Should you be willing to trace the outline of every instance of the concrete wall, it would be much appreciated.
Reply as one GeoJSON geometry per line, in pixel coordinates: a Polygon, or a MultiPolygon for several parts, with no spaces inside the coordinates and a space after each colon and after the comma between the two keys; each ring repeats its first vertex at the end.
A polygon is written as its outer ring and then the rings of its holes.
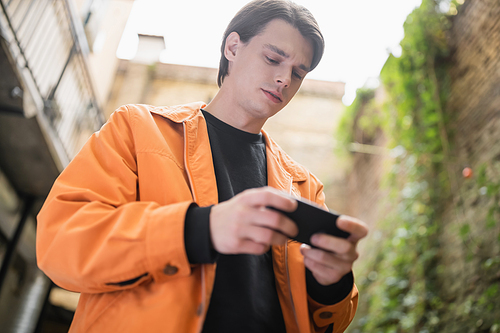
{"type": "Polygon", "coordinates": [[[115,56],[120,40],[133,5],[133,1],[129,0],[108,0],[103,9],[104,13],[99,13],[100,22],[95,24],[97,32],[93,32],[98,40],[98,42],[90,46],[92,51],[89,55],[89,65],[97,97],[101,107],[104,108],[108,99],[111,90],[119,59],[115,56]]]}

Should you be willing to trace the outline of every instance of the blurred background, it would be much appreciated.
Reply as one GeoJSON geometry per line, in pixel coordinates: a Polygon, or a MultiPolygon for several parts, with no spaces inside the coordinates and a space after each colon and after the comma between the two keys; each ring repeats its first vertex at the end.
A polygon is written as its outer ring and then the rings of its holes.
{"type": "MultiPolygon", "coordinates": [[[[370,234],[360,245],[360,258],[354,267],[361,303],[349,332],[500,332],[500,2],[496,0],[390,0],[376,1],[304,0],[296,2],[312,10],[328,43],[320,66],[307,77],[293,101],[264,127],[293,158],[306,166],[324,182],[329,208],[362,219],[370,226],[370,234]]],[[[221,37],[228,22],[248,0],[218,1],[90,0],[0,0],[0,332],[67,332],[80,295],[56,287],[36,266],[35,247],[36,222],[35,218],[55,178],[73,158],[91,134],[99,129],[116,107],[130,103],[173,105],[201,100],[209,103],[217,91],[216,79],[221,37]]]]}

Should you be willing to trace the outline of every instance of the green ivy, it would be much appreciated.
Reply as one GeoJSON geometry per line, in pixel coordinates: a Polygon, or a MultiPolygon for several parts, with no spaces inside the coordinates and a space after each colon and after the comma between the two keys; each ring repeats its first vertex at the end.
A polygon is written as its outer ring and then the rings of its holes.
{"type": "MultiPolygon", "coordinates": [[[[494,227],[499,223],[500,217],[500,181],[495,181],[489,178],[487,174],[487,164],[483,164],[479,167],[477,179],[477,183],[480,188],[479,190],[482,194],[487,196],[491,201],[491,205],[488,210],[486,221],[486,226],[489,230],[494,227]]],[[[490,166],[491,172],[495,172],[494,167],[490,166]]],[[[500,233],[498,239],[500,242],[500,233]]],[[[496,172],[500,173],[500,170],[496,171],[496,172]]],[[[500,177],[496,177],[494,178],[500,179],[500,177]]]]}
{"type": "MultiPolygon", "coordinates": [[[[439,248],[442,208],[447,203],[453,202],[457,216],[466,216],[459,214],[460,204],[451,199],[461,196],[451,153],[453,148],[450,144],[453,135],[448,124],[452,122],[445,111],[450,84],[448,74],[449,53],[446,36],[451,24],[447,15],[439,10],[441,0],[423,0],[421,5],[409,15],[405,23],[405,37],[401,42],[402,54],[399,58],[391,55],[382,70],[380,77],[387,94],[385,105],[375,105],[373,90],[359,90],[356,100],[347,110],[340,125],[340,141],[346,144],[354,140],[354,129],[369,133],[379,126],[389,138],[389,147],[399,147],[399,152],[386,178],[388,196],[385,204],[390,207],[384,220],[378,226],[383,236],[371,253],[372,259],[364,269],[365,275],[359,277],[357,283],[362,295],[359,313],[363,316],[355,320],[350,330],[356,332],[441,332],[446,330],[445,316],[455,316],[468,323],[467,329],[479,329],[485,332],[500,332],[500,322],[497,318],[500,311],[500,290],[497,282],[500,265],[500,255],[480,257],[476,254],[483,241],[473,235],[473,228],[483,227],[463,221],[457,229],[457,236],[469,250],[467,257],[481,261],[476,275],[491,279],[480,286],[480,294],[469,295],[464,302],[447,304],[440,298],[439,277],[447,269],[440,264],[439,248]],[[363,117],[368,117],[372,121],[363,121],[363,117]]],[[[469,180],[472,189],[489,199],[490,205],[486,215],[484,230],[498,228],[500,217],[500,171],[490,164],[479,167],[476,176],[469,180]]],[[[449,12],[456,13],[458,4],[452,0],[449,12]]]]}
{"type": "MultiPolygon", "coordinates": [[[[367,88],[359,88],[356,92],[356,98],[352,104],[346,108],[339,122],[338,130],[336,134],[337,146],[337,153],[340,155],[345,155],[347,152],[346,148],[350,143],[354,141],[354,135],[353,130],[355,126],[356,117],[359,112],[360,108],[366,108],[368,104],[373,105],[373,101],[375,90],[367,88]]],[[[368,130],[368,125],[364,127],[368,130]]]]}
{"type": "MultiPolygon", "coordinates": [[[[500,288],[498,282],[500,267],[500,254],[482,250],[495,248],[490,241],[476,235],[478,230],[498,230],[500,218],[500,169],[490,161],[479,167],[475,176],[464,181],[465,187],[481,196],[488,204],[484,225],[467,219],[456,174],[456,160],[452,155],[453,132],[449,130],[453,121],[445,111],[450,84],[448,75],[449,53],[446,36],[451,24],[448,16],[439,10],[442,0],[423,0],[421,6],[410,14],[405,23],[405,38],[401,41],[402,53],[400,57],[390,56],[380,75],[387,97],[384,105],[375,105],[373,89],[360,89],[354,102],[345,112],[339,127],[339,142],[346,147],[355,140],[360,130],[365,138],[380,128],[389,140],[389,147],[396,147],[397,155],[384,181],[388,195],[381,207],[388,207],[386,217],[377,225],[381,240],[370,251],[370,260],[365,262],[364,275],[359,276],[357,282],[361,295],[358,314],[350,332],[444,332],[452,321],[456,329],[467,327],[467,331],[500,332],[500,288]],[[441,264],[439,238],[441,234],[443,207],[452,204],[457,221],[457,236],[463,243],[469,267],[475,267],[475,275],[483,281],[475,286],[475,291],[459,301],[442,300],[439,284],[447,268],[441,264]]],[[[456,14],[458,3],[451,1],[450,14],[456,14]]],[[[500,234],[494,235],[500,243],[500,234]]]]}
{"type": "MultiPolygon", "coordinates": [[[[450,23],[448,17],[438,9],[440,4],[437,0],[423,0],[421,5],[409,15],[404,25],[405,37],[401,42],[402,52],[401,57],[390,56],[381,72],[381,79],[388,96],[375,123],[382,126],[384,133],[389,134],[390,146],[399,146],[403,152],[396,160],[388,176],[389,196],[388,201],[393,207],[382,223],[385,240],[379,247],[365,277],[361,277],[358,284],[363,295],[360,305],[365,316],[354,323],[352,330],[362,332],[440,332],[444,328],[440,318],[444,307],[437,285],[438,276],[445,269],[439,263],[439,242],[441,206],[458,190],[450,161],[450,133],[446,128],[450,120],[444,111],[449,90],[448,63],[449,53],[446,36],[450,23]]],[[[340,126],[351,130],[360,108],[366,114],[366,105],[370,106],[371,92],[361,90],[356,100],[348,110],[340,126]]],[[[472,308],[476,309],[498,294],[498,289],[491,288],[485,291],[483,300],[475,302],[472,308]]],[[[470,234],[470,225],[464,224],[459,231],[459,235],[464,241],[470,234]]],[[[344,140],[352,139],[352,135],[343,134],[344,140]]],[[[496,187],[489,186],[488,190],[495,191],[496,187]]],[[[456,11],[456,2],[452,6],[456,11]]]]}

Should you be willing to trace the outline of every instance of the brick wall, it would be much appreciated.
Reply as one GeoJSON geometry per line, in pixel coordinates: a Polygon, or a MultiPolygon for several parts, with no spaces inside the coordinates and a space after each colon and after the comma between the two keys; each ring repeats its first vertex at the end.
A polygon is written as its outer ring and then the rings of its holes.
{"type": "MultiPolygon", "coordinates": [[[[453,24],[449,36],[449,45],[453,55],[450,73],[451,79],[450,93],[446,108],[452,135],[450,139],[451,149],[450,164],[453,196],[443,208],[441,216],[441,227],[439,257],[443,270],[440,276],[441,297],[445,304],[444,315],[440,318],[447,332],[473,332],[490,327],[492,323],[500,317],[498,305],[493,312],[475,313],[474,308],[481,296],[488,287],[500,283],[499,269],[485,269],[488,259],[500,260],[500,220],[494,228],[486,228],[486,214],[491,205],[500,205],[482,193],[477,181],[477,170],[486,163],[489,182],[500,182],[500,2],[496,0],[468,0],[460,7],[458,15],[452,18],[453,24]],[[476,173],[472,179],[462,178],[462,169],[469,165],[476,173]],[[463,242],[458,230],[465,224],[470,224],[471,230],[463,242]]],[[[363,273],[363,265],[372,259],[373,249],[383,236],[377,230],[377,223],[389,207],[380,207],[385,191],[379,187],[386,163],[390,164],[390,159],[380,156],[354,153],[353,157],[354,165],[348,179],[348,212],[364,220],[371,226],[372,232],[361,248],[361,258],[358,264],[359,273],[363,273]]],[[[373,144],[383,146],[385,142],[384,135],[380,133],[373,138],[373,144]]],[[[500,304],[500,291],[494,296],[496,304],[500,304]]]]}
{"type": "MultiPolygon", "coordinates": [[[[447,111],[451,117],[451,124],[455,134],[452,138],[453,154],[453,173],[458,189],[454,194],[454,199],[445,209],[443,216],[443,232],[440,240],[442,248],[441,259],[443,266],[448,268],[443,273],[442,285],[444,300],[450,304],[464,304],[469,300],[473,304],[489,285],[500,282],[498,271],[490,271],[483,269],[487,258],[500,258],[499,238],[500,224],[490,229],[485,226],[486,214],[491,205],[499,205],[481,194],[477,181],[477,176],[471,179],[464,179],[461,175],[462,167],[469,166],[476,172],[481,165],[486,164],[489,182],[500,182],[500,2],[496,0],[468,0],[461,8],[454,20],[450,36],[450,47],[454,50],[453,65],[450,73],[452,80],[451,91],[447,105],[447,111]],[[465,243],[458,237],[458,230],[466,223],[471,226],[471,232],[465,243]]],[[[459,306],[448,313],[450,327],[460,328],[460,320],[453,320],[461,316],[459,306]]],[[[495,314],[483,313],[484,320],[498,319],[498,310],[495,318],[489,318],[495,314]]],[[[495,298],[500,305],[500,293],[495,298]]]]}

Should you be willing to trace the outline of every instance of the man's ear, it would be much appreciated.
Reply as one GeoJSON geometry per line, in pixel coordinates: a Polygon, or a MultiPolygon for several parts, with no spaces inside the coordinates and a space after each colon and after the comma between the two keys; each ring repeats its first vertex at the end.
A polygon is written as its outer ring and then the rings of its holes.
{"type": "Polygon", "coordinates": [[[231,32],[226,39],[226,41],[224,51],[224,55],[229,62],[231,62],[235,58],[237,51],[237,50],[241,43],[240,37],[238,33],[236,32],[231,32]]]}

